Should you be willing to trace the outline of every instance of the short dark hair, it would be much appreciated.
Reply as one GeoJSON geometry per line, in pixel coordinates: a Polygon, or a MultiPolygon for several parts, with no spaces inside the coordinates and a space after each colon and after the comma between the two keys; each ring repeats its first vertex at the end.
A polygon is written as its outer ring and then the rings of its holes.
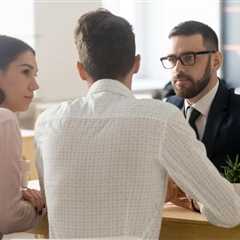
{"type": "Polygon", "coordinates": [[[195,34],[199,34],[202,36],[204,44],[205,47],[210,49],[213,50],[217,50],[219,49],[218,42],[218,38],[215,32],[212,28],[205,24],[197,21],[186,21],[184,22],[183,22],[174,27],[170,32],[168,36],[168,38],[175,36],[183,35],[184,36],[190,36],[195,34]]]}
{"type": "Polygon", "coordinates": [[[121,17],[114,15],[110,12],[104,9],[98,9],[98,10],[85,14],[78,20],[78,24],[75,31],[75,42],[78,50],[80,61],[94,81],[105,78],[117,79],[118,80],[126,76],[131,69],[134,63],[135,51],[135,37],[130,24],[126,20],[121,17]]]}
{"type": "Polygon", "coordinates": [[[4,35],[0,35],[0,70],[6,70],[10,63],[14,61],[19,55],[27,51],[31,51],[35,56],[35,52],[31,46],[19,39],[12,37],[4,35]]]}

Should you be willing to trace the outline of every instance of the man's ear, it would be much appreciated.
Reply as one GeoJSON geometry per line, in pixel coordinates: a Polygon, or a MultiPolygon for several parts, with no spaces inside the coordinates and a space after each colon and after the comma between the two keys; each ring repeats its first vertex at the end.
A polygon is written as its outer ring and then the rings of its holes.
{"type": "Polygon", "coordinates": [[[77,67],[79,74],[79,75],[81,79],[86,81],[87,79],[88,81],[89,76],[82,63],[78,62],[77,63],[77,67]]]}
{"type": "Polygon", "coordinates": [[[139,71],[141,58],[139,54],[135,56],[134,63],[132,68],[132,72],[135,73],[137,73],[139,71]]]}
{"type": "Polygon", "coordinates": [[[213,59],[212,64],[213,68],[217,71],[221,66],[223,62],[223,56],[221,52],[217,51],[216,53],[213,53],[213,59]]]}

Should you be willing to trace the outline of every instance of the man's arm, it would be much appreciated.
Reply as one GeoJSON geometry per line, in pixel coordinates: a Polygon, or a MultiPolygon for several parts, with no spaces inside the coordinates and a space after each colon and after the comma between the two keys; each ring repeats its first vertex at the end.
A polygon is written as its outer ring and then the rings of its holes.
{"type": "Polygon", "coordinates": [[[161,153],[160,158],[169,175],[184,192],[190,197],[203,204],[201,211],[208,219],[212,223],[219,226],[232,227],[240,223],[240,198],[236,193],[230,183],[220,175],[215,167],[206,156],[206,151],[204,145],[196,139],[194,132],[191,128],[185,121],[180,111],[176,111],[169,119],[166,124],[165,133],[165,139],[160,151],[161,153]]]}
{"type": "Polygon", "coordinates": [[[41,129],[39,125],[41,125],[41,121],[42,115],[40,115],[40,116],[37,120],[35,127],[35,139],[36,161],[36,166],[38,174],[39,179],[39,183],[42,195],[44,199],[45,203],[46,203],[45,191],[44,184],[44,177],[43,179],[44,174],[44,170],[42,157],[41,146],[41,139],[40,137],[41,133],[41,129]]]}

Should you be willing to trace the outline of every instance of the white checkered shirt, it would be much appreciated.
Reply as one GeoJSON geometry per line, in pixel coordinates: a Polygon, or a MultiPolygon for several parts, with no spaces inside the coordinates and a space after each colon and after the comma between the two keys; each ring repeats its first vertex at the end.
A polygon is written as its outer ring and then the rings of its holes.
{"type": "Polygon", "coordinates": [[[103,79],[94,83],[90,88],[86,97],[79,98],[73,101],[63,103],[58,106],[43,113],[38,120],[36,128],[36,140],[40,173],[40,178],[43,179],[48,210],[50,237],[54,238],[103,239],[148,239],[155,240],[159,238],[162,215],[166,192],[167,175],[170,175],[175,181],[188,195],[202,203],[204,207],[201,210],[211,223],[221,226],[232,226],[240,223],[240,199],[231,186],[218,172],[207,158],[203,144],[195,139],[195,135],[193,131],[188,125],[179,110],[170,104],[148,99],[137,100],[126,86],[115,80],[103,79]]]}

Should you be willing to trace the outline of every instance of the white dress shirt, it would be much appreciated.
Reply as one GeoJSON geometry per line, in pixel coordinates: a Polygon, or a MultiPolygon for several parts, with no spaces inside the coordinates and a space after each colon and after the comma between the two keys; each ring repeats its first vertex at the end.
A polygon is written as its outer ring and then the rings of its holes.
{"type": "Polygon", "coordinates": [[[207,217],[210,222],[219,226],[229,227],[240,223],[240,198],[234,191],[232,186],[228,181],[221,177],[216,169],[207,158],[203,144],[196,139],[193,131],[186,122],[181,112],[173,105],[150,99],[135,99],[131,91],[125,85],[115,80],[103,79],[94,83],[90,88],[86,97],[79,98],[73,101],[63,103],[43,113],[38,119],[35,133],[41,182],[43,177],[48,210],[50,233],[50,238],[107,239],[145,239],[158,240],[166,191],[168,173],[180,187],[191,197],[203,203],[202,213],[207,217]]]}
{"type": "Polygon", "coordinates": [[[188,106],[190,106],[194,108],[200,112],[201,114],[196,121],[195,124],[198,132],[199,138],[199,139],[203,140],[201,139],[203,138],[207,120],[209,111],[213,100],[217,92],[219,85],[219,81],[217,81],[216,85],[203,97],[198,101],[195,103],[191,105],[190,105],[186,99],[184,101],[184,105],[185,113],[188,106]]]}

